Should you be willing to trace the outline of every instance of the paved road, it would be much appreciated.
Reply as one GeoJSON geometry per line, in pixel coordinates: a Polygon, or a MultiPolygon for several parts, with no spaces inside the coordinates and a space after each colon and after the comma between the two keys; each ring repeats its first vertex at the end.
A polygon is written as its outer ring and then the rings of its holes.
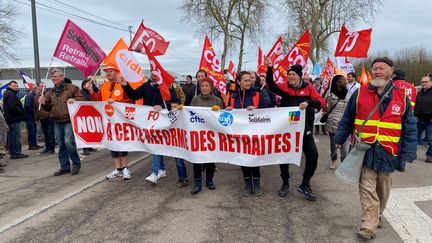
{"type": "MultiPolygon", "coordinates": [[[[312,186],[319,200],[315,202],[305,201],[295,188],[301,181],[302,168],[291,166],[292,177],[290,182],[291,186],[288,198],[280,198],[276,193],[281,183],[278,166],[267,166],[262,168],[262,175],[264,194],[260,197],[245,198],[240,195],[243,185],[240,167],[232,165],[219,164],[215,177],[216,191],[210,191],[205,188],[197,195],[193,196],[189,193],[190,188],[176,188],[177,176],[173,159],[166,159],[168,176],[160,180],[155,187],[143,181],[150,171],[150,157],[143,153],[132,153],[129,160],[135,163],[131,167],[132,181],[107,181],[102,178],[112,170],[113,164],[108,151],[102,150],[84,158],[81,173],[76,176],[67,175],[53,178],[52,173],[59,167],[56,156],[43,156],[31,151],[31,159],[10,161],[4,174],[0,174],[0,242],[92,242],[97,241],[122,242],[357,242],[355,234],[359,227],[360,206],[356,187],[340,183],[334,176],[332,171],[323,172],[329,159],[328,137],[320,134],[316,138],[320,154],[319,166],[312,181],[312,186]]],[[[379,231],[376,242],[409,242],[418,232],[400,229],[407,225],[404,220],[411,224],[424,222],[431,231],[432,225],[428,225],[427,219],[432,217],[432,199],[424,198],[412,204],[417,206],[423,214],[407,216],[403,219],[398,219],[399,208],[394,208],[385,220],[385,228],[379,231]]],[[[432,186],[431,164],[424,163],[425,150],[424,146],[418,146],[419,160],[408,166],[405,173],[394,173],[393,187],[397,189],[410,188],[420,188],[432,186]]],[[[188,164],[189,178],[192,173],[192,166],[188,164]]],[[[404,191],[397,193],[404,200],[404,191]]],[[[419,237],[418,241],[423,243],[425,238],[419,237]]]]}

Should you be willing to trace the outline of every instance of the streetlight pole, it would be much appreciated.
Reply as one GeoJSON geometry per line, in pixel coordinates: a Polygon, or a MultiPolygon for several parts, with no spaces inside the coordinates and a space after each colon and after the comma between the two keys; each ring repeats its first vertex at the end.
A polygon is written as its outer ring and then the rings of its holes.
{"type": "Polygon", "coordinates": [[[32,21],[33,35],[34,58],[35,66],[35,80],[38,85],[41,81],[40,74],[40,65],[39,58],[38,41],[37,28],[36,15],[36,5],[35,0],[31,0],[32,21]]]}

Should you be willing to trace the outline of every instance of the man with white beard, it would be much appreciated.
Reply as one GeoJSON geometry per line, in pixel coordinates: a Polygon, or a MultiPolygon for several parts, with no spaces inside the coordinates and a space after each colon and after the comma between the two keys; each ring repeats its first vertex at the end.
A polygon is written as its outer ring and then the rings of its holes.
{"type": "Polygon", "coordinates": [[[337,147],[341,146],[353,131],[359,136],[360,141],[370,146],[365,153],[359,184],[359,190],[362,212],[360,229],[357,234],[358,238],[371,239],[376,237],[377,228],[383,228],[382,215],[389,197],[391,184],[391,173],[398,168],[400,162],[412,162],[416,157],[416,139],[417,131],[416,122],[412,112],[410,101],[406,96],[405,90],[395,86],[391,80],[393,71],[393,61],[386,57],[375,59],[372,63],[372,69],[373,79],[369,85],[364,85],[354,92],[350,99],[335,135],[334,141],[337,147]]]}

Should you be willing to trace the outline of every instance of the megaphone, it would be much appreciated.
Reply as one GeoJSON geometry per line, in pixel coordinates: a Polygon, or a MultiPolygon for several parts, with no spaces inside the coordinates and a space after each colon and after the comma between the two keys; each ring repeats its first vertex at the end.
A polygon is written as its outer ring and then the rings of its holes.
{"type": "Polygon", "coordinates": [[[341,181],[349,184],[356,185],[360,182],[361,171],[366,151],[372,146],[368,144],[363,142],[359,142],[354,145],[354,147],[347,156],[344,160],[342,164],[339,166],[335,172],[336,177],[341,181]]]}

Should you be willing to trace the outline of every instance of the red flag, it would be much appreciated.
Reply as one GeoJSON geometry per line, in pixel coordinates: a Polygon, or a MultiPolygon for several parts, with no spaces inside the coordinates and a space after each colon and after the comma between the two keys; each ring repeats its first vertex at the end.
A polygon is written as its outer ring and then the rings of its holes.
{"type": "Polygon", "coordinates": [[[322,96],[325,91],[330,85],[330,83],[334,75],[334,66],[329,57],[328,56],[326,63],[326,65],[321,74],[322,84],[322,96]]]}
{"type": "MultiPolygon", "coordinates": [[[[274,67],[277,67],[282,61],[284,59],[282,45],[282,37],[280,36],[275,43],[266,56],[267,57],[272,61],[274,67]]],[[[264,60],[263,61],[264,63],[264,60]]]]}
{"type": "Polygon", "coordinates": [[[134,51],[139,52],[145,54],[144,43],[148,48],[153,56],[164,55],[170,43],[171,42],[166,42],[164,38],[155,31],[149,28],[144,26],[144,21],[142,20],[133,39],[130,44],[129,49],[130,51],[134,51]]]}
{"type": "Polygon", "coordinates": [[[203,47],[201,60],[200,63],[199,69],[205,70],[208,76],[208,77],[212,79],[214,83],[214,85],[221,93],[226,94],[226,86],[224,74],[219,60],[216,55],[208,38],[206,35],[203,47]]]}
{"type": "Polygon", "coordinates": [[[265,59],[265,57],[263,53],[261,48],[259,46],[258,51],[258,58],[257,73],[260,75],[266,75],[266,66],[264,61],[265,59]]]}
{"type": "Polygon", "coordinates": [[[235,80],[237,75],[236,76],[235,66],[232,60],[231,59],[228,67],[228,73],[232,76],[233,80],[235,80]]]}
{"type": "Polygon", "coordinates": [[[362,69],[360,79],[360,84],[363,85],[367,85],[368,83],[368,79],[366,71],[364,67],[364,63],[362,66],[362,69]]]}
{"type": "Polygon", "coordinates": [[[352,57],[363,58],[367,57],[367,53],[370,45],[372,28],[367,29],[358,31],[349,32],[346,28],[344,24],[341,29],[338,41],[335,52],[334,56],[348,56],[352,57]]]}
{"type": "Polygon", "coordinates": [[[72,65],[83,73],[85,77],[89,76],[93,72],[98,69],[103,60],[105,59],[106,55],[103,51],[91,37],[83,30],[71,21],[67,20],[65,27],[58,43],[55,51],[53,56],[68,63],[72,65]]]}
{"type": "Polygon", "coordinates": [[[305,69],[310,49],[310,35],[308,30],[306,30],[287,55],[283,59],[278,66],[274,66],[276,67],[273,74],[274,75],[274,79],[277,84],[288,83],[288,78],[287,71],[290,66],[297,64],[299,64],[305,69]]]}
{"type": "Polygon", "coordinates": [[[152,54],[145,44],[144,46],[150,65],[150,71],[154,76],[155,81],[158,83],[160,92],[163,99],[164,100],[170,100],[171,98],[169,88],[174,81],[174,77],[171,76],[160,64],[152,54]]]}

